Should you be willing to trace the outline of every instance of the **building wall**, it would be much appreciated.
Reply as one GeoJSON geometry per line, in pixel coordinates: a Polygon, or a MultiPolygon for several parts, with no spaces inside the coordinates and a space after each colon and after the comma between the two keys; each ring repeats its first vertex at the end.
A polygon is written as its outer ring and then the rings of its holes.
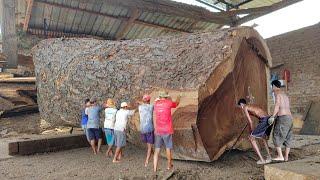
{"type": "Polygon", "coordinates": [[[306,107],[311,100],[320,101],[320,22],[318,24],[284,34],[269,38],[267,41],[273,60],[273,67],[274,67],[283,63],[283,65],[271,70],[271,73],[278,73],[281,80],[282,78],[282,73],[284,69],[288,69],[291,73],[291,81],[288,86],[289,88],[288,93],[290,97],[292,108],[292,112],[296,115],[301,115],[305,112],[306,107]]]}

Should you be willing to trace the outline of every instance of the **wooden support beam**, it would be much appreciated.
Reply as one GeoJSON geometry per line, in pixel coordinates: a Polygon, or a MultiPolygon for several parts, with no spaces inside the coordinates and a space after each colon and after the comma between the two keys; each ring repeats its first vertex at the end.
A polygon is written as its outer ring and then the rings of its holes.
{"type": "Polygon", "coordinates": [[[298,2],[303,1],[301,0],[283,0],[281,1],[273,4],[269,6],[264,6],[255,8],[243,9],[234,10],[226,12],[221,12],[217,13],[220,14],[222,16],[229,16],[227,17],[243,14],[266,14],[276,10],[280,9],[298,2]]]}
{"type": "MultiPolygon", "coordinates": [[[[49,30],[47,31],[46,32],[47,36],[50,38],[68,37],[83,37],[99,39],[103,39],[103,38],[96,36],[83,34],[69,33],[64,32],[60,31],[53,31],[49,30]]],[[[28,28],[28,33],[40,36],[45,36],[45,33],[43,29],[35,28],[28,28]]],[[[109,39],[111,39],[110,37],[109,39]]]]}
{"type": "Polygon", "coordinates": [[[28,28],[30,19],[31,17],[33,4],[33,0],[27,0],[27,7],[25,19],[23,27],[23,30],[26,32],[28,28]]]}
{"type": "Polygon", "coordinates": [[[139,17],[141,13],[139,11],[137,8],[134,8],[131,13],[131,15],[128,21],[124,21],[122,22],[116,35],[115,36],[115,40],[119,40],[123,38],[124,38],[124,37],[128,32],[133,25],[135,20],[139,17]]]}
{"type": "Polygon", "coordinates": [[[193,19],[200,21],[205,21],[217,24],[228,24],[232,21],[230,19],[219,15],[218,13],[214,13],[204,8],[193,6],[187,5],[185,4],[172,1],[160,2],[162,1],[130,0],[131,1],[125,0],[104,0],[107,4],[116,6],[120,6],[129,8],[139,8],[145,10],[143,11],[152,12],[157,12],[170,15],[183,17],[193,19]]]}
{"type": "Polygon", "coordinates": [[[279,2],[269,6],[258,7],[256,8],[242,9],[225,12],[220,12],[219,14],[223,16],[229,16],[233,21],[234,22],[229,25],[233,27],[238,26],[244,23],[262,16],[272,12],[288,6],[301,1],[303,0],[283,0],[279,2]],[[248,15],[241,18],[240,18],[236,15],[240,15],[241,14],[248,14],[248,15]]]}
{"type": "Polygon", "coordinates": [[[178,32],[183,33],[191,33],[191,32],[179,29],[173,28],[166,26],[158,24],[149,23],[144,21],[137,20],[133,22],[135,23],[133,24],[139,24],[147,26],[156,28],[160,28],[170,31],[178,32]]]}
{"type": "Polygon", "coordinates": [[[15,7],[16,1],[10,0],[0,0],[1,6],[1,17],[2,23],[1,27],[3,44],[2,45],[2,50],[3,54],[7,57],[6,62],[7,60],[6,68],[17,68],[18,58],[18,40],[16,35],[15,14],[15,7]]]}
{"type": "MultiPolygon", "coordinates": [[[[81,11],[105,17],[116,20],[120,20],[126,22],[127,22],[131,19],[130,18],[121,16],[116,16],[103,13],[90,10],[83,8],[79,8],[65,5],[56,3],[42,1],[40,0],[34,0],[34,3],[41,3],[55,7],[63,8],[76,11],[81,11]]],[[[132,22],[135,24],[139,24],[143,25],[158,28],[162,28],[171,31],[178,32],[182,32],[189,33],[189,31],[187,31],[180,29],[173,28],[166,26],[158,24],[155,24],[147,22],[140,20],[136,20],[132,22]]]]}

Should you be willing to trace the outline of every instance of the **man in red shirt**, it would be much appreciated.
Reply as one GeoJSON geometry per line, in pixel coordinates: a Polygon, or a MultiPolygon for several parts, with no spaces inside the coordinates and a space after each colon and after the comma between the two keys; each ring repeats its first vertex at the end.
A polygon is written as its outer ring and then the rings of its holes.
{"type": "Polygon", "coordinates": [[[169,97],[168,92],[162,91],[159,94],[159,99],[156,100],[154,106],[154,112],[155,116],[154,120],[155,136],[155,142],[154,163],[154,173],[157,170],[158,158],[160,151],[161,146],[164,144],[166,148],[166,153],[168,162],[167,167],[168,171],[169,170],[173,167],[172,160],[172,155],[173,141],[172,143],[173,127],[172,121],[171,110],[172,108],[176,108],[179,104],[180,100],[180,96],[178,96],[175,102],[171,100],[170,95],[169,97]]]}

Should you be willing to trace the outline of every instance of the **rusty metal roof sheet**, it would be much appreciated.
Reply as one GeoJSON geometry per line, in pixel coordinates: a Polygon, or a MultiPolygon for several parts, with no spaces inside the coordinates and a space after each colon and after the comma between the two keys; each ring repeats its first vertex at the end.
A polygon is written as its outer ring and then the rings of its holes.
{"type": "MultiPolygon", "coordinates": [[[[222,27],[224,25],[232,25],[239,19],[238,15],[235,11],[214,13],[202,8],[181,3],[165,0],[29,0],[28,7],[30,14],[29,21],[26,21],[26,30],[31,33],[57,37],[58,36],[94,36],[114,40],[153,37],[164,35],[202,31],[208,31],[222,27]]],[[[240,9],[245,10],[246,8],[259,7],[279,3],[279,0],[252,0],[242,5],[240,9]]],[[[230,3],[237,4],[245,0],[225,0],[230,3]]],[[[203,0],[208,2],[211,0],[203,0]]]]}

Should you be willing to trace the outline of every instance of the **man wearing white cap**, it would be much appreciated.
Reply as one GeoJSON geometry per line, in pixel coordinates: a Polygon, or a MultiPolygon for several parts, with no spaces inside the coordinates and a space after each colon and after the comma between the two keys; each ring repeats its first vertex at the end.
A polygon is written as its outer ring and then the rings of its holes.
{"type": "Polygon", "coordinates": [[[126,135],[125,131],[126,129],[127,123],[129,116],[130,116],[134,115],[135,111],[136,110],[129,110],[128,108],[128,104],[125,102],[123,102],[122,101],[120,110],[117,111],[115,124],[114,127],[115,142],[116,150],[113,162],[114,163],[120,162],[120,161],[122,154],[122,149],[120,149],[126,145],[126,135]]]}

